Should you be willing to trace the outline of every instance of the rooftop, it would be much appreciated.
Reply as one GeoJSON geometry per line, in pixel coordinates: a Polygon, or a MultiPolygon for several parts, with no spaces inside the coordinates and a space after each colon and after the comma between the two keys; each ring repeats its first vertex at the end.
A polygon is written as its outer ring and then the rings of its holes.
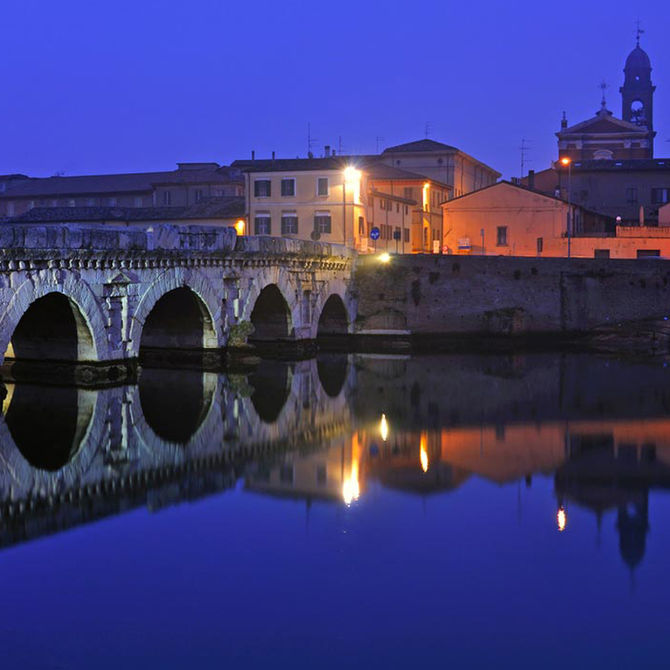
{"type": "Polygon", "coordinates": [[[423,152],[433,152],[456,151],[460,151],[455,147],[429,139],[423,139],[416,141],[410,142],[386,148],[383,153],[400,153],[423,152]]]}
{"type": "Polygon", "coordinates": [[[7,181],[5,190],[0,196],[8,198],[61,196],[65,195],[151,191],[154,185],[161,184],[183,185],[201,183],[227,183],[240,180],[239,171],[216,163],[180,163],[178,169],[170,171],[95,175],[55,176],[45,178],[27,177],[14,178],[7,181]]]}
{"type": "Polygon", "coordinates": [[[145,208],[123,207],[42,207],[34,208],[23,214],[7,220],[12,223],[50,223],[83,222],[126,222],[213,219],[230,219],[244,216],[245,210],[244,198],[236,196],[224,196],[205,199],[197,204],[185,207],[155,207],[145,208]]]}

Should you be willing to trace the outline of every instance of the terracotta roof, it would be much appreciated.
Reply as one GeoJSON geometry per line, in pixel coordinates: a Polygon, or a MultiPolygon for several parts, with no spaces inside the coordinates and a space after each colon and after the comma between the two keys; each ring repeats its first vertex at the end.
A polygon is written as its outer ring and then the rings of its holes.
{"type": "Polygon", "coordinates": [[[238,218],[245,215],[245,202],[243,197],[231,196],[206,198],[199,203],[186,207],[160,207],[144,208],[122,207],[42,207],[34,208],[19,216],[6,220],[12,223],[27,223],[31,222],[48,223],[60,223],[98,221],[118,222],[172,220],[211,219],[215,218],[226,219],[238,218]]]}
{"type": "Polygon", "coordinates": [[[0,196],[8,198],[29,197],[42,197],[102,193],[121,193],[151,191],[155,184],[172,184],[183,185],[195,183],[227,183],[240,179],[239,172],[228,167],[221,167],[213,163],[212,167],[199,169],[179,169],[170,171],[116,174],[68,176],[57,176],[42,178],[13,179],[7,182],[5,191],[0,196]]]}
{"type": "Polygon", "coordinates": [[[454,151],[458,151],[458,148],[446,144],[429,139],[423,139],[421,140],[415,141],[394,146],[385,149],[383,153],[435,152],[454,151]]]}
{"type": "Polygon", "coordinates": [[[284,158],[272,159],[238,160],[231,163],[231,167],[239,169],[245,172],[278,172],[332,170],[342,170],[348,166],[354,166],[360,168],[372,160],[378,160],[378,156],[369,156],[365,155],[359,156],[338,155],[318,158],[302,158],[288,159],[284,158]]]}
{"type": "Polygon", "coordinates": [[[447,208],[453,202],[467,198],[478,194],[483,191],[503,185],[512,187],[534,195],[546,198],[566,204],[572,204],[572,206],[579,209],[584,212],[595,214],[604,218],[614,219],[614,218],[594,210],[590,210],[579,204],[574,202],[571,203],[564,199],[547,193],[505,180],[500,181],[451,199],[440,204],[442,208],[447,208]]]}

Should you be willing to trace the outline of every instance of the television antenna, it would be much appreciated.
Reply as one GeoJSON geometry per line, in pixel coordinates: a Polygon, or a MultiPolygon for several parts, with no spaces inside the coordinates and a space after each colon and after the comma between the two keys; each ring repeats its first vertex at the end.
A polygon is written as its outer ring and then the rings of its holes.
{"type": "Polygon", "coordinates": [[[522,137],[520,148],[519,146],[520,154],[520,162],[521,172],[520,176],[523,180],[525,173],[526,165],[532,162],[528,157],[531,147],[529,141],[522,137]]]}

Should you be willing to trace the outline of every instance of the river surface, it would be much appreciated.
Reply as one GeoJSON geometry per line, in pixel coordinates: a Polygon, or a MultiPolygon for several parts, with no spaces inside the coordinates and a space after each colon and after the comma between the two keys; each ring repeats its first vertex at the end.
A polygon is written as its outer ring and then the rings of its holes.
{"type": "Polygon", "coordinates": [[[559,668],[666,668],[670,649],[670,369],[662,362],[632,362],[586,355],[539,354],[512,356],[330,356],[295,363],[263,362],[252,374],[222,375],[192,371],[143,370],[138,385],[95,390],[7,383],[0,423],[0,636],[3,668],[402,668],[406,667],[559,668]]]}

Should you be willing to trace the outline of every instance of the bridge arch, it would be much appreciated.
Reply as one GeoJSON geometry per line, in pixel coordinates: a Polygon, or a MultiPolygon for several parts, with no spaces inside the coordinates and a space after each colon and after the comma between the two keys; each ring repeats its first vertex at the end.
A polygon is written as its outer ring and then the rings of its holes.
{"type": "Polygon", "coordinates": [[[311,324],[311,338],[316,340],[319,336],[334,335],[345,335],[351,333],[353,328],[353,323],[351,315],[351,307],[345,282],[339,279],[329,281],[318,295],[314,311],[314,317],[311,324]]]}
{"type": "Polygon", "coordinates": [[[333,293],[327,299],[323,305],[317,323],[317,337],[348,334],[350,325],[349,321],[349,317],[343,300],[339,294],[333,293]]]}
{"type": "Polygon", "coordinates": [[[259,292],[250,315],[250,320],[255,330],[250,336],[249,340],[262,341],[269,341],[284,340],[290,337],[294,332],[291,311],[288,303],[278,286],[270,283],[259,292]]]}
{"type": "Polygon", "coordinates": [[[37,277],[25,281],[19,286],[0,320],[0,345],[2,352],[15,358],[81,361],[95,361],[109,359],[106,321],[95,295],[88,285],[70,273],[54,281],[54,277],[37,277]]]}
{"type": "Polygon", "coordinates": [[[216,324],[220,323],[222,298],[203,274],[197,271],[188,271],[183,268],[174,268],[165,272],[154,281],[141,297],[132,319],[130,331],[130,356],[138,357],[140,346],[177,347],[200,349],[217,348],[221,346],[218,329],[216,324]]]}
{"type": "MultiPolygon", "coordinates": [[[[287,329],[287,333],[282,339],[296,339],[296,329],[302,325],[300,303],[297,297],[299,293],[298,283],[295,277],[285,269],[277,266],[263,267],[246,286],[242,285],[242,293],[244,297],[244,301],[241,306],[239,321],[253,323],[252,314],[262,293],[270,286],[275,287],[268,292],[275,294],[275,298],[278,297],[274,289],[278,290],[286,306],[289,315],[287,329]]],[[[262,339],[255,333],[249,336],[249,340],[262,339]]]]}

